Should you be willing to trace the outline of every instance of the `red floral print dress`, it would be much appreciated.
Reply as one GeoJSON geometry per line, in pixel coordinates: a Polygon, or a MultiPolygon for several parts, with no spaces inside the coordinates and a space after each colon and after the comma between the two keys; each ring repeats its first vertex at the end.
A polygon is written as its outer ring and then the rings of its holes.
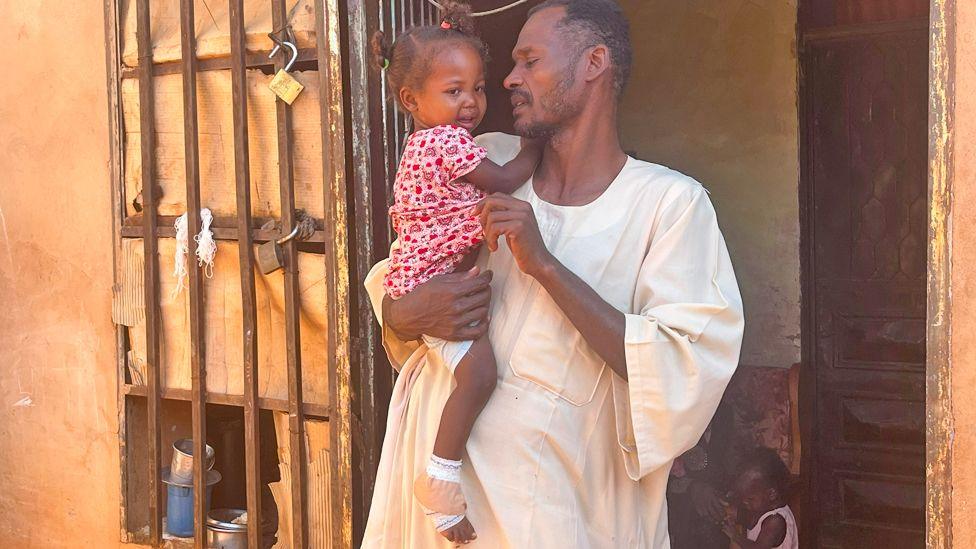
{"type": "Polygon", "coordinates": [[[483,231],[479,220],[472,215],[473,208],[487,195],[462,178],[475,169],[487,155],[487,151],[476,144],[468,130],[455,126],[438,126],[413,133],[406,143],[394,184],[394,203],[390,210],[392,224],[399,237],[399,245],[391,254],[385,288],[391,298],[397,299],[437,275],[453,272],[466,253],[483,240],[483,231]]]}

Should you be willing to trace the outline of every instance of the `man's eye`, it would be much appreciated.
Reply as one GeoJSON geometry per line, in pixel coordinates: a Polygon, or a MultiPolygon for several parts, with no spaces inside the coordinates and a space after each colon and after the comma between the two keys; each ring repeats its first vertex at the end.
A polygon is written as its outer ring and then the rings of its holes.
{"type": "Polygon", "coordinates": [[[529,68],[530,68],[536,64],[539,60],[539,59],[535,58],[537,59],[532,59],[527,61],[526,63],[526,67],[529,68]]]}

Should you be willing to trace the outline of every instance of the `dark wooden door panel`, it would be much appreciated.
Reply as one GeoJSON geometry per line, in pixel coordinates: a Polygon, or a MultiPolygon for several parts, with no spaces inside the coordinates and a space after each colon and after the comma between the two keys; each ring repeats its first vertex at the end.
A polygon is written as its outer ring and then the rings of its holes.
{"type": "Polygon", "coordinates": [[[811,154],[814,337],[816,432],[813,491],[818,521],[817,546],[855,548],[882,546],[889,549],[924,547],[924,393],[926,305],[925,284],[927,224],[926,185],[927,35],[922,31],[845,38],[811,45],[804,63],[812,116],[809,139],[811,154]]]}

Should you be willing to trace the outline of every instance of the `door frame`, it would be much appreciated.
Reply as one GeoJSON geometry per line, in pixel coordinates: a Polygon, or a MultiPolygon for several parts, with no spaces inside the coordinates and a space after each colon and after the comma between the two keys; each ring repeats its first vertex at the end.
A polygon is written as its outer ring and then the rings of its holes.
{"type": "MultiPolygon", "coordinates": [[[[929,40],[929,124],[927,292],[926,337],[926,525],[926,546],[931,549],[947,549],[952,547],[951,479],[953,422],[949,389],[951,384],[951,318],[950,295],[951,276],[950,213],[952,208],[953,166],[953,126],[955,67],[956,0],[931,0],[928,26],[929,40]]],[[[801,435],[805,441],[804,447],[809,448],[817,443],[811,420],[816,414],[816,373],[812,367],[814,356],[814,288],[811,280],[813,263],[810,167],[807,126],[810,116],[807,89],[803,84],[803,29],[799,33],[801,61],[799,105],[801,146],[799,199],[801,234],[801,286],[802,290],[801,341],[802,370],[801,375],[800,417],[809,419],[801,422],[801,435]]],[[[806,501],[810,499],[813,460],[810,451],[802,456],[806,501]]],[[[806,530],[817,521],[815,505],[807,505],[801,519],[806,530]]]]}
{"type": "Polygon", "coordinates": [[[953,425],[949,387],[951,383],[951,318],[950,295],[951,274],[950,219],[953,179],[953,127],[955,64],[956,0],[930,0],[930,19],[929,190],[928,282],[926,391],[926,538],[929,549],[946,549],[952,546],[951,488],[952,442],[953,425]]]}

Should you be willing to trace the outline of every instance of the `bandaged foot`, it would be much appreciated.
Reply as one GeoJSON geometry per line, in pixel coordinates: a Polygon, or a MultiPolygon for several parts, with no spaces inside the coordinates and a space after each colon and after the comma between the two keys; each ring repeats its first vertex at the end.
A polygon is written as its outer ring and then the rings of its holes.
{"type": "Polygon", "coordinates": [[[448,460],[432,454],[425,472],[417,477],[414,484],[414,494],[427,516],[431,518],[436,530],[441,533],[451,530],[465,520],[466,503],[461,489],[460,478],[461,461],[448,460]]]}

